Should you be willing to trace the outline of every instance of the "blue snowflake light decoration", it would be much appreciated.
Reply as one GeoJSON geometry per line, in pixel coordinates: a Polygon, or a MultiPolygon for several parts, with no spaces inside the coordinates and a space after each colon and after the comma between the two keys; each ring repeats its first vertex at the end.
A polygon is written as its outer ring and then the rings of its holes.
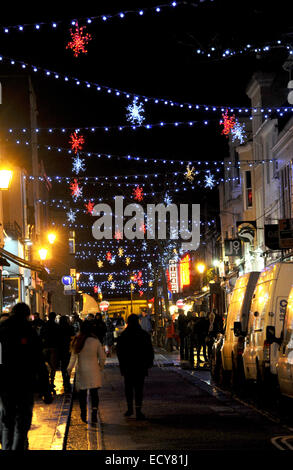
{"type": "Polygon", "coordinates": [[[85,172],[84,159],[80,159],[80,158],[78,154],[73,158],[73,164],[72,169],[73,173],[78,174],[79,174],[80,170],[81,171],[85,172]]]}
{"type": "Polygon", "coordinates": [[[164,203],[168,206],[172,204],[172,200],[169,194],[167,193],[166,192],[164,199],[164,203]]]}
{"type": "Polygon", "coordinates": [[[76,212],[71,209],[70,208],[69,212],[66,213],[67,217],[67,220],[72,223],[75,221],[76,217],[76,212]]]}
{"type": "Polygon", "coordinates": [[[242,124],[238,121],[237,120],[234,126],[231,130],[232,137],[232,141],[233,143],[236,139],[237,140],[242,144],[244,143],[246,138],[245,125],[244,123],[242,124]]]}
{"type": "Polygon", "coordinates": [[[133,124],[137,124],[141,125],[145,118],[143,114],[144,112],[144,108],[142,103],[138,103],[138,99],[139,98],[135,97],[132,103],[126,108],[128,112],[127,116],[127,120],[133,124]]]}
{"type": "Polygon", "coordinates": [[[114,264],[116,260],[116,256],[114,256],[116,255],[112,256],[109,262],[112,264],[114,264]]]}
{"type": "Polygon", "coordinates": [[[216,184],[213,174],[212,176],[210,172],[208,173],[210,174],[205,175],[205,187],[209,187],[211,189],[215,186],[215,182],[216,184]]]}

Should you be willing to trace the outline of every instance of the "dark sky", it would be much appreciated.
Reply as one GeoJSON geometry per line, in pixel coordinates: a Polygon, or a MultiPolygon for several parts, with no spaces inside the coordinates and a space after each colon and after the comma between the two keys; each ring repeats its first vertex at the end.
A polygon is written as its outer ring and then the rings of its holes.
{"type": "MultiPolygon", "coordinates": [[[[293,26],[289,13],[291,2],[244,1],[240,0],[187,1],[185,6],[162,9],[161,13],[146,11],[142,17],[134,13],[128,13],[124,19],[114,18],[106,22],[94,21],[86,29],[93,37],[88,46],[88,53],[75,58],[71,50],[65,50],[69,39],[70,20],[139,9],[159,5],[165,2],[143,0],[116,2],[100,0],[96,2],[65,3],[57,2],[32,4],[24,3],[16,8],[12,3],[1,14],[1,26],[32,24],[49,21],[49,25],[41,25],[40,31],[35,31],[34,26],[25,26],[23,33],[14,29],[8,34],[0,34],[0,54],[67,75],[118,89],[153,97],[171,99],[175,101],[211,105],[250,106],[245,89],[253,73],[259,70],[282,72],[282,64],[287,56],[286,50],[278,49],[258,58],[253,54],[221,60],[213,60],[196,55],[196,49],[212,47],[225,48],[240,48],[248,43],[261,46],[279,39],[290,41],[293,26]],[[62,21],[55,30],[50,25],[54,21],[62,21]]],[[[178,160],[222,160],[228,153],[227,139],[221,135],[221,113],[206,113],[144,103],[146,123],[205,120],[210,120],[209,126],[155,128],[151,130],[97,131],[93,134],[82,132],[86,140],[84,150],[119,155],[136,154],[142,156],[178,160]]],[[[80,127],[126,125],[125,108],[131,102],[123,97],[116,98],[106,93],[66,84],[62,81],[44,77],[43,72],[32,76],[37,98],[39,127],[80,127]]],[[[91,159],[87,164],[87,175],[108,175],[169,172],[173,168],[152,164],[130,163],[123,159],[119,160],[91,159]]],[[[63,153],[47,152],[42,148],[40,154],[49,175],[71,175],[71,157],[63,153]]],[[[217,190],[201,190],[178,197],[181,202],[199,202],[205,192],[212,203],[211,218],[216,210],[217,190]]],[[[68,147],[69,134],[40,132],[39,144],[68,147]]],[[[13,122],[4,121],[7,126],[26,126],[20,109],[13,109],[13,122]]],[[[24,74],[19,67],[0,66],[0,74],[24,74]]],[[[86,195],[93,198],[104,193],[101,187],[86,187],[86,195]]],[[[56,185],[55,194],[64,194],[64,198],[70,199],[69,187],[56,185]]],[[[169,178],[160,180],[163,184],[169,178]]],[[[87,23],[80,21],[80,26],[87,23]]]]}

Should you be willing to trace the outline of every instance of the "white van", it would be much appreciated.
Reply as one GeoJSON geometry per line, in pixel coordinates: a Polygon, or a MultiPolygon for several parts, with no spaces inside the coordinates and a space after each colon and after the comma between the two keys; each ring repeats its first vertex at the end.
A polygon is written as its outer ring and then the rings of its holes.
{"type": "Polygon", "coordinates": [[[260,273],[258,272],[251,272],[245,274],[237,279],[233,290],[231,299],[228,310],[226,324],[224,340],[221,352],[222,365],[224,372],[228,375],[232,374],[232,380],[234,384],[240,377],[243,372],[243,366],[242,357],[244,346],[244,339],[247,333],[249,314],[251,302],[255,287],[260,273]]]}
{"type": "Polygon", "coordinates": [[[267,331],[270,327],[274,327],[276,337],[280,337],[282,332],[288,297],[291,289],[293,278],[293,263],[289,262],[280,262],[265,268],[260,274],[252,299],[248,324],[248,331],[245,341],[243,356],[244,371],[246,380],[255,380],[260,384],[273,379],[277,380],[277,364],[279,352],[279,345],[271,342],[267,336],[267,331]]]}
{"type": "Polygon", "coordinates": [[[276,342],[280,344],[279,355],[277,366],[277,372],[280,391],[282,395],[288,396],[293,398],[293,287],[292,287],[288,298],[288,302],[286,310],[284,325],[282,334],[281,338],[275,337],[277,336],[273,328],[271,332],[272,336],[271,342],[274,343],[276,342]]]}

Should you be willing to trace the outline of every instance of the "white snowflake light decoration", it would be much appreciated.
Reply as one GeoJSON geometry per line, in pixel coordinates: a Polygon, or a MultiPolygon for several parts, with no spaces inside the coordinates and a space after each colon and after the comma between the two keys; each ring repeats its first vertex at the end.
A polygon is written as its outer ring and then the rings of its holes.
{"type": "Polygon", "coordinates": [[[85,172],[84,159],[80,159],[79,155],[77,154],[73,159],[73,163],[72,170],[75,174],[79,174],[80,170],[81,171],[85,172]]]}
{"type": "Polygon", "coordinates": [[[72,223],[75,221],[76,217],[76,212],[71,209],[70,208],[69,212],[66,213],[68,221],[72,223]]]}
{"type": "Polygon", "coordinates": [[[168,206],[172,204],[172,200],[169,194],[167,193],[166,192],[164,199],[164,203],[168,206]]]}
{"type": "Polygon", "coordinates": [[[188,166],[186,168],[185,178],[190,182],[193,182],[194,178],[194,169],[195,171],[194,167],[190,168],[188,163],[188,166]]]}
{"type": "Polygon", "coordinates": [[[112,256],[109,262],[112,264],[114,264],[116,260],[116,256],[114,256],[116,255],[112,256]]]}
{"type": "Polygon", "coordinates": [[[115,282],[112,282],[110,287],[111,289],[115,289],[115,282]]]}
{"type": "Polygon", "coordinates": [[[212,176],[210,172],[208,173],[210,174],[205,175],[205,187],[209,187],[211,190],[215,185],[215,180],[213,174],[212,176]]]}
{"type": "Polygon", "coordinates": [[[244,123],[242,124],[238,121],[237,120],[234,126],[231,130],[232,138],[232,142],[233,142],[238,139],[239,140],[240,144],[243,144],[244,143],[246,138],[245,125],[244,123]]]}
{"type": "Polygon", "coordinates": [[[89,281],[93,281],[94,279],[93,275],[91,273],[89,276],[89,281]]]}
{"type": "Polygon", "coordinates": [[[128,112],[127,116],[127,120],[133,124],[137,124],[141,125],[145,118],[143,114],[144,112],[144,108],[142,103],[138,103],[138,99],[139,98],[135,97],[132,103],[126,108],[128,112]]]}

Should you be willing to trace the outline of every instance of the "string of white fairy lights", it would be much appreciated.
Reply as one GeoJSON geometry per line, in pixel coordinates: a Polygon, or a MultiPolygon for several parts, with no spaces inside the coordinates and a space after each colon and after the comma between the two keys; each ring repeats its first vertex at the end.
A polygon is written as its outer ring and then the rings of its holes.
{"type": "Polygon", "coordinates": [[[232,113],[236,112],[240,114],[259,113],[259,112],[269,114],[275,112],[281,115],[293,111],[293,107],[287,106],[264,106],[254,107],[240,106],[218,105],[195,104],[188,102],[181,102],[164,98],[146,96],[138,93],[129,92],[106,86],[93,82],[76,78],[70,77],[61,73],[40,67],[41,66],[35,66],[23,61],[11,58],[1,54],[0,57],[0,63],[7,63],[8,65],[17,66],[34,73],[43,73],[45,77],[49,77],[58,80],[62,80],[66,83],[75,85],[79,87],[84,85],[88,89],[94,89],[99,92],[105,92],[113,96],[127,98],[127,100],[139,99],[143,102],[148,102],[154,104],[162,104],[168,106],[175,107],[187,110],[212,112],[219,111],[224,112],[227,110],[232,113]]]}
{"type": "Polygon", "coordinates": [[[78,22],[91,25],[101,23],[107,24],[110,20],[117,19],[123,20],[130,16],[134,16],[137,18],[141,18],[147,13],[151,13],[157,15],[168,9],[173,9],[177,7],[187,6],[188,7],[197,7],[205,3],[211,3],[215,0],[193,0],[193,2],[178,0],[172,0],[171,2],[158,5],[142,7],[135,9],[120,10],[113,14],[108,13],[92,16],[81,17],[68,20],[60,20],[56,21],[52,20],[48,22],[41,21],[41,22],[24,23],[15,25],[0,26],[0,32],[7,34],[14,32],[20,32],[22,33],[29,30],[32,31],[41,31],[45,26],[49,26],[55,32],[59,26],[64,23],[67,25],[74,25],[78,22]]]}

